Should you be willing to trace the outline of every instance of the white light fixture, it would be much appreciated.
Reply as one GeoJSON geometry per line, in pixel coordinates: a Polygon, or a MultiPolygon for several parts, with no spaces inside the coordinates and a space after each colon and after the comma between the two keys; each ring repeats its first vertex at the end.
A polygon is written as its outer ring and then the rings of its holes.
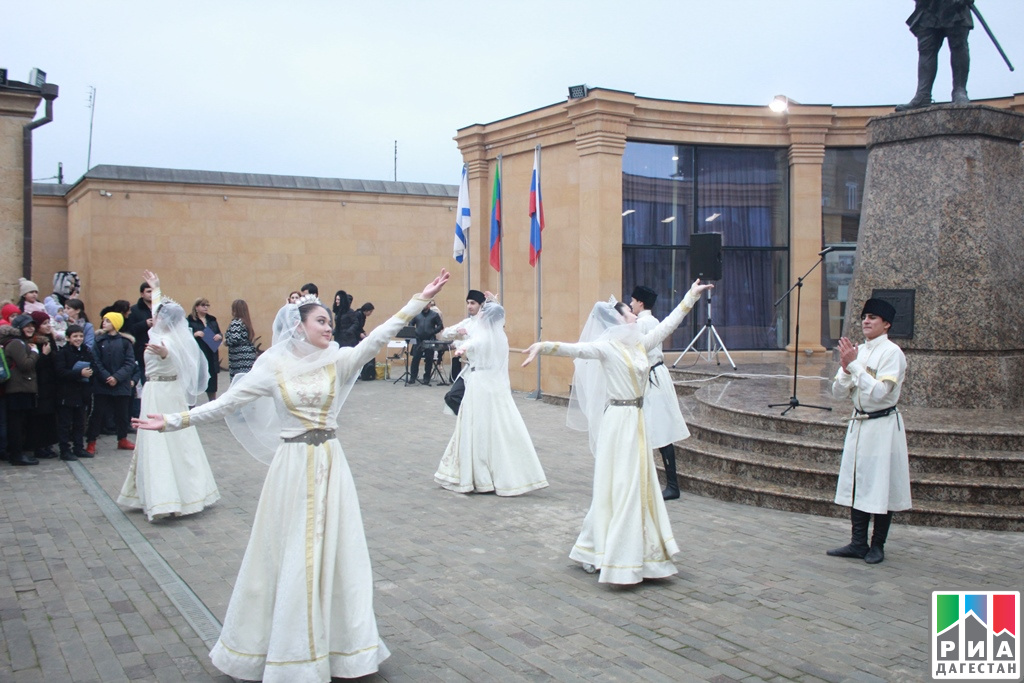
{"type": "Polygon", "coordinates": [[[719,213],[713,213],[713,214],[706,218],[705,222],[709,223],[714,221],[722,215],[719,213]]]}
{"type": "Polygon", "coordinates": [[[674,221],[676,217],[674,216],[670,216],[666,218],[661,220],[662,223],[670,223],[674,221]]]}
{"type": "Polygon", "coordinates": [[[99,190],[100,197],[101,196],[106,197],[108,198],[112,196],[112,193],[108,191],[104,190],[99,190]]]}
{"type": "Polygon", "coordinates": [[[784,113],[788,111],[790,100],[784,95],[777,95],[769,104],[768,106],[771,111],[777,114],[784,113]]]}
{"type": "Polygon", "coordinates": [[[678,161],[679,159],[678,155],[673,155],[671,158],[672,161],[678,161]]]}
{"type": "Polygon", "coordinates": [[[624,217],[632,214],[636,212],[635,211],[634,209],[628,209],[624,211],[623,210],[622,215],[624,217]]]}

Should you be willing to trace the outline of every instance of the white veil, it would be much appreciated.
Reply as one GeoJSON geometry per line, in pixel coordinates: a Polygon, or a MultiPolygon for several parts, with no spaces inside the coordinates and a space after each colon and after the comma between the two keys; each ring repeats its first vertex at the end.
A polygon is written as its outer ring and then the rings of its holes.
{"type": "MultiPolygon", "coordinates": [[[[325,348],[317,347],[307,341],[301,322],[300,308],[309,304],[322,306],[330,314],[329,309],[317,300],[303,298],[299,302],[286,304],[278,312],[274,320],[272,346],[258,358],[250,371],[235,377],[227,393],[252,391],[262,394],[225,418],[233,436],[257,459],[269,465],[281,441],[282,433],[288,426],[286,407],[265,387],[274,387],[294,377],[312,372],[327,365],[336,364],[342,353],[353,353],[352,349],[341,349],[334,340],[325,348]]],[[[357,370],[348,377],[338,377],[334,389],[334,398],[329,407],[327,425],[336,425],[337,415],[359,374],[357,370]]]]}
{"type": "MultiPolygon", "coordinates": [[[[578,358],[574,360],[575,369],[570,394],[566,423],[568,427],[580,431],[588,431],[591,451],[596,456],[596,446],[603,414],[608,404],[609,397],[605,372],[601,366],[602,360],[578,358]]],[[[623,318],[615,308],[616,302],[612,296],[609,301],[597,302],[594,306],[579,339],[580,343],[606,342],[638,343],[643,336],[636,324],[626,324],[623,318]]]]}
{"type": "Polygon", "coordinates": [[[468,341],[470,357],[474,366],[482,369],[493,370],[495,378],[508,384],[509,347],[507,337],[504,333],[505,313],[504,308],[495,300],[489,300],[483,304],[468,341]]]}
{"type": "Polygon", "coordinates": [[[200,395],[205,392],[209,381],[209,366],[186,320],[185,313],[181,305],[169,298],[158,304],[154,317],[153,325],[149,332],[149,343],[165,346],[175,367],[178,380],[184,390],[188,405],[195,405],[200,395]]]}

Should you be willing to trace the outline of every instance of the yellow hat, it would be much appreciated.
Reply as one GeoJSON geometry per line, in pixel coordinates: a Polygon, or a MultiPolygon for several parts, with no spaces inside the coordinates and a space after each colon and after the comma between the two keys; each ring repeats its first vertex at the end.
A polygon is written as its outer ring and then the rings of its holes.
{"type": "Polygon", "coordinates": [[[110,321],[115,330],[115,331],[119,331],[122,327],[124,323],[124,318],[122,314],[115,312],[108,312],[102,317],[110,321]]]}

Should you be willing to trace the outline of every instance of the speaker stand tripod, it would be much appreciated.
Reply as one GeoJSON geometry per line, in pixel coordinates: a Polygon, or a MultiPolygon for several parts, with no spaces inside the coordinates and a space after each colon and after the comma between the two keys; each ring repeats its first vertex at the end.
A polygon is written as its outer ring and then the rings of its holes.
{"type": "Polygon", "coordinates": [[[799,332],[800,308],[801,294],[804,280],[824,259],[824,254],[828,253],[831,248],[819,253],[820,258],[802,277],[798,277],[797,282],[775,302],[774,306],[777,308],[781,302],[787,299],[793,290],[797,289],[797,299],[794,335],[794,361],[793,392],[788,402],[771,404],[767,407],[775,407],[788,406],[780,415],[785,415],[790,411],[799,407],[805,407],[828,411],[832,411],[831,407],[801,403],[797,397],[797,384],[799,360],[799,332]]]}
{"type": "Polygon", "coordinates": [[[713,324],[712,315],[712,300],[711,289],[706,291],[707,314],[705,324],[684,350],[670,366],[674,368],[680,360],[691,348],[698,352],[698,360],[703,352],[697,351],[696,345],[701,336],[707,333],[707,361],[711,362],[713,353],[717,364],[721,364],[717,354],[722,351],[728,359],[733,370],[738,369],[713,324]]]}

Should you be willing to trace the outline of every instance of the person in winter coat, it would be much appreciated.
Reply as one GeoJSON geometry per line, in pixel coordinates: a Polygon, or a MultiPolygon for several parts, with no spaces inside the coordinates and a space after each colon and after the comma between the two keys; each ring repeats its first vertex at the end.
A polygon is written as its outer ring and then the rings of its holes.
{"type": "Polygon", "coordinates": [[[57,377],[54,365],[54,360],[58,346],[52,330],[50,317],[46,312],[36,311],[31,314],[36,330],[34,339],[39,349],[44,343],[49,346],[50,352],[39,356],[36,368],[37,386],[36,403],[29,427],[30,439],[35,458],[42,459],[56,458],[57,454],[52,448],[58,443],[56,414],[57,402],[57,377]]]}
{"type": "Polygon", "coordinates": [[[93,456],[96,451],[96,442],[106,415],[113,413],[116,429],[118,450],[134,450],[134,443],[127,439],[129,427],[134,374],[137,366],[131,342],[119,333],[125,319],[120,313],[108,312],[103,317],[101,332],[97,336],[94,360],[93,390],[94,394],[94,408],[88,426],[86,451],[93,456]]]}
{"type": "Polygon", "coordinates": [[[38,460],[22,453],[28,443],[27,432],[35,406],[37,389],[36,365],[41,354],[52,353],[48,343],[37,345],[33,340],[37,329],[30,315],[20,314],[11,319],[11,325],[0,327],[0,344],[7,359],[11,377],[4,385],[7,423],[7,459],[13,465],[38,465],[38,460]]]}
{"type": "Polygon", "coordinates": [[[215,399],[218,389],[219,359],[218,351],[223,338],[217,319],[209,314],[210,302],[205,298],[198,298],[194,303],[191,314],[187,318],[189,326],[192,330],[198,344],[207,360],[210,379],[205,391],[210,402],[215,399]]]}
{"type": "Polygon", "coordinates": [[[57,377],[57,418],[60,453],[61,460],[72,461],[82,457],[91,458],[92,454],[85,452],[84,443],[88,407],[91,399],[91,378],[94,374],[92,353],[84,341],[85,337],[83,327],[73,323],[66,329],[67,343],[55,354],[54,365],[57,377]]]}

